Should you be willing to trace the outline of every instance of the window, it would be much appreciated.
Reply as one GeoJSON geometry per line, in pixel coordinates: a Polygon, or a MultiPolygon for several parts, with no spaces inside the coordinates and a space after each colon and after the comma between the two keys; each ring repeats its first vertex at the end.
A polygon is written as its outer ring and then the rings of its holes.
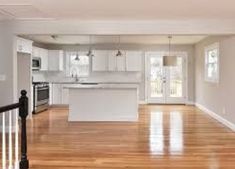
{"type": "Polygon", "coordinates": [[[219,79],[219,45],[220,44],[216,43],[205,48],[205,80],[209,82],[218,83],[219,79]]]}
{"type": "Polygon", "coordinates": [[[90,66],[89,68],[90,63],[89,65],[90,60],[88,56],[84,53],[80,52],[66,52],[66,72],[67,76],[72,77],[78,76],[79,77],[86,77],[88,76],[90,71],[89,70],[90,66]]]}

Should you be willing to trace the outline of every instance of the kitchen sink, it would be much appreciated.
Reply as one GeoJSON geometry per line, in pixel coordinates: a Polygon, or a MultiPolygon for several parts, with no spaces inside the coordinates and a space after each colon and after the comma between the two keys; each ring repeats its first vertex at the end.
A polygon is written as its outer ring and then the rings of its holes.
{"type": "Polygon", "coordinates": [[[82,83],[80,84],[82,85],[98,85],[98,83],[86,82],[82,83]]]}

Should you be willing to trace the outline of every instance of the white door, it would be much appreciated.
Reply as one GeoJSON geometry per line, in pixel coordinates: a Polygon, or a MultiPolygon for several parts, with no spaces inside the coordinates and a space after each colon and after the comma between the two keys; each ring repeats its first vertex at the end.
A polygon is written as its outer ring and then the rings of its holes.
{"type": "Polygon", "coordinates": [[[159,52],[150,52],[152,53],[147,53],[147,67],[146,71],[147,75],[147,95],[148,103],[157,103],[168,104],[185,103],[185,95],[186,87],[185,82],[186,72],[186,68],[185,63],[186,57],[185,53],[178,53],[177,58],[177,65],[175,66],[163,66],[163,54],[165,53],[159,52]]]}

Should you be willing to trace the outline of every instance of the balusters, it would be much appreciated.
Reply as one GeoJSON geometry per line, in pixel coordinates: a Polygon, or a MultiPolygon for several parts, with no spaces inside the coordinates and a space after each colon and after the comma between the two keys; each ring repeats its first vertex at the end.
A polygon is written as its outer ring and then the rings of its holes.
{"type": "Polygon", "coordinates": [[[18,110],[19,109],[15,110],[15,161],[14,166],[15,164],[15,169],[19,169],[19,138],[18,134],[19,130],[18,115],[19,115],[18,110]]]}
{"type": "Polygon", "coordinates": [[[8,161],[9,169],[12,169],[13,165],[12,167],[12,111],[9,111],[8,114],[9,118],[8,125],[8,161]]]}
{"type": "Polygon", "coordinates": [[[4,169],[8,168],[9,169],[20,169],[28,169],[29,167],[29,163],[27,157],[27,139],[26,124],[26,120],[28,113],[28,99],[26,95],[28,93],[24,90],[22,91],[21,92],[21,96],[19,100],[19,103],[15,103],[7,106],[0,107],[0,113],[2,117],[2,149],[2,164],[1,168],[4,169]],[[18,119],[19,115],[21,119],[21,154],[20,153],[21,159],[19,163],[19,139],[18,141],[19,134],[18,136],[19,128],[18,119]],[[13,158],[13,154],[15,155],[14,160],[13,158]],[[8,137],[6,136],[8,133],[8,137]],[[8,138],[8,142],[6,141],[8,138]],[[14,141],[14,145],[13,147],[13,143],[14,141]],[[12,118],[15,117],[15,119],[12,118]]]}
{"type": "Polygon", "coordinates": [[[5,124],[6,126],[5,121],[5,113],[6,112],[2,113],[2,169],[5,169],[6,167],[6,131],[5,124]]]}

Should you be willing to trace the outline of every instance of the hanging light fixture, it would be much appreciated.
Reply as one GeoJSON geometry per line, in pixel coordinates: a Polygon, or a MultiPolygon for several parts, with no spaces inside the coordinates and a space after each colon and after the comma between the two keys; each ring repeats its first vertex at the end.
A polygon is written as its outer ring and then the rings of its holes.
{"type": "Polygon", "coordinates": [[[74,60],[76,61],[80,61],[79,55],[77,51],[76,56],[74,60]]]}
{"type": "Polygon", "coordinates": [[[121,37],[119,34],[118,38],[118,42],[119,40],[118,45],[118,50],[116,55],[117,57],[122,56],[122,52],[120,51],[121,37]]]}
{"type": "Polygon", "coordinates": [[[163,66],[176,66],[177,64],[177,57],[171,54],[171,44],[172,36],[168,36],[169,43],[168,50],[168,55],[164,55],[163,58],[163,66]]]}
{"type": "Polygon", "coordinates": [[[92,36],[90,34],[89,39],[89,49],[87,55],[88,56],[94,56],[92,53],[92,36]]]}

